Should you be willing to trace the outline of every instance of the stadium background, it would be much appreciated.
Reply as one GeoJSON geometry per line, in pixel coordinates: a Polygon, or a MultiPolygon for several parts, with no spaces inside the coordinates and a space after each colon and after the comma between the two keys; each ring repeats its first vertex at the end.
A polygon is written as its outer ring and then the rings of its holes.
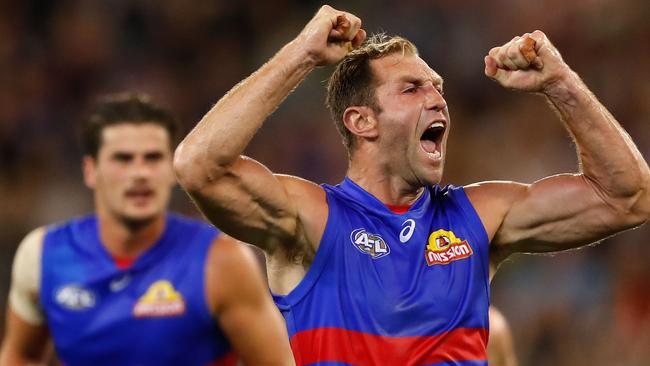
{"type": "MultiPolygon", "coordinates": [[[[146,92],[173,110],[187,130],[233,85],[253,71],[296,34],[321,4],[315,1],[264,1],[82,0],[34,1],[0,0],[0,301],[5,307],[12,255],[21,238],[34,227],[91,211],[93,195],[82,185],[76,129],[93,99],[101,93],[126,90],[146,92]]],[[[483,76],[483,57],[489,49],[527,31],[543,29],[559,48],[564,57],[631,134],[646,158],[650,158],[650,2],[643,0],[495,0],[430,0],[331,2],[333,6],[351,11],[363,18],[365,30],[404,35],[416,43],[424,59],[443,76],[453,124],[448,151],[445,182],[459,185],[481,180],[506,179],[529,182],[550,174],[574,171],[577,166],[572,143],[543,98],[505,91],[483,76]]],[[[650,226],[618,236],[595,248],[550,256],[516,256],[502,267],[493,284],[493,301],[505,314],[513,326],[517,352],[522,365],[650,365],[650,226]]],[[[324,82],[332,68],[323,68],[312,74],[263,127],[246,152],[278,172],[300,175],[318,182],[337,183],[347,167],[344,151],[324,105],[324,82]]],[[[177,188],[172,207],[190,214],[196,214],[185,195],[177,188]]]]}

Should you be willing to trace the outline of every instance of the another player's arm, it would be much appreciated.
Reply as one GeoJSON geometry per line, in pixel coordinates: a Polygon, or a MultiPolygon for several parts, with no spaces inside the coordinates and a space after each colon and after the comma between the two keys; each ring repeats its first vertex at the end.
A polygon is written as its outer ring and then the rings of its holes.
{"type": "Polygon", "coordinates": [[[509,325],[506,319],[501,313],[500,311],[492,306],[490,306],[489,311],[490,333],[487,350],[489,363],[490,366],[517,366],[517,360],[514,348],[513,339],[509,325]]]}
{"type": "Polygon", "coordinates": [[[286,327],[281,315],[273,303],[259,266],[252,251],[244,245],[225,235],[220,235],[212,245],[206,270],[206,291],[210,305],[215,316],[238,356],[247,365],[295,365],[290,347],[286,327]]]}
{"type": "Polygon", "coordinates": [[[588,89],[579,77],[564,62],[559,53],[542,32],[536,31],[531,36],[535,41],[536,60],[531,64],[521,53],[522,40],[518,37],[505,45],[491,50],[486,59],[486,74],[506,87],[517,90],[543,93],[557,111],[576,144],[581,169],[580,173],[552,176],[528,185],[509,182],[491,182],[468,186],[468,193],[475,204],[488,231],[493,237],[492,243],[496,252],[546,252],[570,249],[594,242],[620,231],[643,224],[650,218],[650,171],[647,164],[629,136],[615,119],[588,89]]]}
{"type": "Polygon", "coordinates": [[[46,326],[42,325],[34,325],[25,321],[10,308],[6,312],[6,330],[0,353],[0,366],[7,366],[36,365],[45,365],[47,356],[47,346],[49,338],[49,332],[46,326]]]}
{"type": "Polygon", "coordinates": [[[269,251],[283,245],[305,242],[303,231],[310,231],[309,224],[301,221],[300,210],[310,210],[314,208],[297,202],[296,197],[310,196],[321,197],[320,201],[324,202],[324,194],[318,186],[296,178],[275,176],[268,169],[257,162],[241,155],[253,136],[267,118],[305,77],[317,66],[337,62],[348,52],[348,45],[359,45],[366,35],[360,29],[360,20],[352,15],[324,5],[299,35],[285,46],[269,61],[258,70],[227,93],[203,118],[176,150],[174,166],[181,185],[192,197],[204,214],[223,231],[239,239],[269,251]]]}
{"type": "Polygon", "coordinates": [[[49,337],[49,330],[45,324],[38,298],[38,290],[41,246],[44,233],[44,229],[37,229],[28,235],[20,245],[15,257],[12,274],[12,280],[6,316],[6,329],[0,353],[0,366],[11,366],[45,364],[46,353],[49,337]]]}

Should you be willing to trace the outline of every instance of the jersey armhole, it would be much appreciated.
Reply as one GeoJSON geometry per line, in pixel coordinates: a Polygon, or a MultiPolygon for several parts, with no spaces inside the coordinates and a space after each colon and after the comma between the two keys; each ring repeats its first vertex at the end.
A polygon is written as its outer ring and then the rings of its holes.
{"type": "Polygon", "coordinates": [[[449,191],[458,201],[462,209],[464,214],[469,220],[472,228],[481,228],[478,230],[471,230],[478,236],[486,243],[486,247],[489,247],[490,242],[488,234],[486,229],[478,213],[474,207],[466,192],[464,187],[458,187],[450,186],[449,191]]]}
{"type": "Polygon", "coordinates": [[[327,218],[327,222],[313,261],[305,275],[295,288],[286,295],[280,295],[271,293],[274,301],[280,310],[286,310],[298,302],[309,292],[320,276],[327,263],[333,247],[335,245],[336,229],[332,223],[332,212],[334,205],[333,193],[329,190],[327,185],[321,185],[325,191],[328,208],[327,218]]]}
{"type": "MultiPolygon", "coordinates": [[[[489,307],[490,297],[490,283],[489,279],[490,273],[490,261],[489,257],[490,245],[489,237],[481,219],[464,189],[464,187],[456,187],[450,186],[449,192],[454,196],[462,210],[464,215],[468,219],[472,231],[482,243],[485,243],[484,247],[481,247],[481,251],[485,257],[479,261],[481,264],[483,272],[487,278],[484,289],[487,297],[488,305],[489,307]]],[[[488,333],[489,331],[489,324],[488,326],[488,333]]]]}

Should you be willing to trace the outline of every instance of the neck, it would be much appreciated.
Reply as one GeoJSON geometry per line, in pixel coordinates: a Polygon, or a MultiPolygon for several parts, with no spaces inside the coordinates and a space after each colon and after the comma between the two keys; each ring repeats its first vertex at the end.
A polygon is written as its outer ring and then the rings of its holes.
{"type": "Polygon", "coordinates": [[[126,221],[109,214],[98,211],[99,231],[100,240],[112,256],[123,258],[133,258],[137,257],[153,245],[161,236],[165,227],[165,215],[160,215],[149,220],[139,222],[131,221],[126,221]]]}
{"type": "Polygon", "coordinates": [[[350,161],[347,176],[366,191],[374,196],[383,203],[387,205],[398,206],[412,205],[424,190],[424,186],[411,184],[408,181],[391,170],[377,163],[377,160],[363,157],[371,154],[356,154],[350,161]]]}

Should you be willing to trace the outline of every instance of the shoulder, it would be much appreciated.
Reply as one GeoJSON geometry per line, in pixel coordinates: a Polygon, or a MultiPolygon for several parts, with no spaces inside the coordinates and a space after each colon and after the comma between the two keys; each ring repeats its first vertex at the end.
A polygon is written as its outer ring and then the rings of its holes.
{"type": "Polygon", "coordinates": [[[529,186],[528,184],[521,183],[510,181],[488,181],[484,182],[479,182],[464,186],[464,189],[473,204],[492,203],[503,201],[505,202],[510,201],[524,194],[529,186]]]}
{"type": "Polygon", "coordinates": [[[313,182],[294,176],[277,174],[276,177],[283,184],[291,201],[295,203],[299,221],[299,229],[303,231],[300,237],[308,243],[311,250],[315,250],[320,242],[320,239],[324,231],[329,211],[326,192],[323,187],[313,182]]]}
{"type": "Polygon", "coordinates": [[[206,221],[170,211],[166,213],[168,222],[174,225],[182,226],[187,227],[212,227],[206,221]]]}
{"type": "Polygon", "coordinates": [[[510,181],[487,181],[468,185],[464,187],[465,193],[479,216],[491,240],[501,225],[512,204],[526,194],[528,186],[529,185],[510,181]]]}
{"type": "Polygon", "coordinates": [[[41,277],[41,264],[43,240],[46,232],[46,228],[40,227],[31,232],[23,239],[18,248],[14,259],[12,271],[12,282],[9,295],[9,303],[14,312],[19,315],[22,319],[32,324],[43,324],[43,315],[40,307],[38,298],[40,289],[41,277]]]}
{"type": "Polygon", "coordinates": [[[500,311],[492,306],[490,306],[489,311],[490,335],[487,349],[489,362],[490,365],[511,366],[517,366],[517,359],[514,347],[512,333],[509,325],[506,319],[500,311]]]}
{"type": "Polygon", "coordinates": [[[38,229],[43,231],[43,240],[47,245],[66,244],[71,240],[82,240],[87,237],[96,235],[98,228],[98,223],[97,216],[93,213],[87,215],[77,217],[64,221],[56,222],[40,228],[38,229]]]}
{"type": "Polygon", "coordinates": [[[206,289],[211,312],[216,315],[222,308],[234,302],[243,301],[259,296],[267,291],[263,279],[260,260],[249,245],[238,241],[229,236],[222,234],[214,239],[209,250],[206,269],[206,289]]]}
{"type": "Polygon", "coordinates": [[[212,264],[224,269],[236,269],[242,266],[246,267],[256,263],[256,259],[255,255],[248,245],[237,240],[225,234],[221,234],[214,239],[210,246],[208,261],[212,264]]]}
{"type": "Polygon", "coordinates": [[[506,319],[500,311],[493,306],[489,306],[489,315],[490,331],[491,335],[500,335],[504,333],[509,333],[509,325],[506,319]]]}
{"type": "Polygon", "coordinates": [[[23,263],[29,263],[31,264],[40,262],[41,255],[42,251],[43,241],[47,231],[47,227],[39,227],[28,233],[19,245],[15,256],[14,263],[22,264],[23,263]]]}
{"type": "Polygon", "coordinates": [[[204,220],[199,219],[186,216],[176,213],[172,212],[168,212],[167,217],[169,224],[172,225],[175,230],[184,234],[196,233],[199,234],[207,235],[208,237],[213,236],[220,234],[220,230],[204,220]]]}
{"type": "Polygon", "coordinates": [[[313,182],[296,176],[280,174],[275,174],[275,176],[282,184],[290,197],[294,198],[305,199],[310,203],[316,204],[325,203],[326,195],[323,187],[313,182]]]}

